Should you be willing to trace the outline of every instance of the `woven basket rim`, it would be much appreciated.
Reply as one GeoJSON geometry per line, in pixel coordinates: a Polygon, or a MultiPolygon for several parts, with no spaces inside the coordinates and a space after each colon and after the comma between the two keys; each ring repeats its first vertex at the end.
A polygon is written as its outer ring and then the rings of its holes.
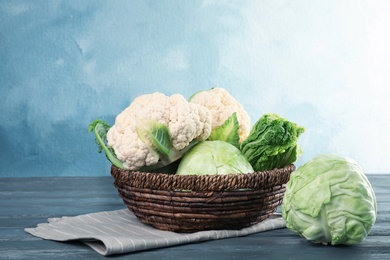
{"type": "Polygon", "coordinates": [[[115,180],[115,185],[119,187],[125,186],[160,190],[175,191],[181,190],[202,191],[224,191],[244,189],[265,189],[286,184],[295,168],[295,164],[291,164],[285,167],[266,171],[243,174],[209,175],[179,175],[163,173],[156,173],[125,170],[119,168],[114,165],[111,166],[111,174],[115,180]]]}

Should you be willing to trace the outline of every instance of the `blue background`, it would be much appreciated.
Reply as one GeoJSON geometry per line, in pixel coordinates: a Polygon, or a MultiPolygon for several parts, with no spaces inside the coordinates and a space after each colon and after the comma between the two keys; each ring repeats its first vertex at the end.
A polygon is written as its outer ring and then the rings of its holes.
{"type": "Polygon", "coordinates": [[[390,28],[390,2],[361,0],[299,1],[104,1],[90,0],[76,1],[0,0],[0,176],[109,175],[109,164],[103,154],[98,154],[93,136],[87,132],[88,125],[96,118],[104,119],[112,125],[116,116],[138,95],[159,91],[169,95],[179,92],[188,98],[195,91],[219,86],[227,89],[246,109],[253,123],[265,112],[274,112],[305,127],[306,131],[299,140],[304,153],[297,162],[298,166],[319,154],[331,152],[351,157],[361,165],[366,173],[390,173],[389,159],[390,105],[390,28]]]}

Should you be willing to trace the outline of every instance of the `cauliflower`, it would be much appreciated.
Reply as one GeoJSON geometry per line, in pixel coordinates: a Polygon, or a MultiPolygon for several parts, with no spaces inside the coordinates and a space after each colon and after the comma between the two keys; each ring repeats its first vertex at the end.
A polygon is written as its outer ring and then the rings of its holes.
{"type": "Polygon", "coordinates": [[[198,104],[208,108],[212,115],[212,130],[214,130],[220,126],[225,123],[225,121],[233,115],[233,113],[236,113],[237,118],[239,126],[238,132],[239,138],[240,143],[245,140],[248,136],[251,128],[250,118],[249,116],[240,103],[223,88],[213,88],[206,91],[201,91],[196,93],[190,98],[190,102],[194,104],[198,104]]]}
{"type": "Polygon", "coordinates": [[[158,92],[150,94],[142,95],[138,97],[125,109],[116,117],[115,123],[107,132],[107,146],[113,149],[117,158],[124,164],[122,168],[132,170],[149,170],[164,166],[182,157],[185,152],[194,145],[199,142],[207,139],[211,132],[211,125],[212,119],[211,112],[206,108],[195,103],[189,103],[184,97],[179,94],[175,94],[170,97],[158,92]]]}

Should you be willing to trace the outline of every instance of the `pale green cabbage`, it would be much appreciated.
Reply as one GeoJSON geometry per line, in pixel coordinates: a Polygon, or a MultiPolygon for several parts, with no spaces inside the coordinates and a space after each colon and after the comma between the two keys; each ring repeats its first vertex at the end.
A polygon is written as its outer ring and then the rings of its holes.
{"type": "Polygon", "coordinates": [[[253,168],[237,147],[224,141],[214,140],[216,141],[204,141],[192,147],[183,157],[178,167],[176,174],[179,175],[206,175],[247,173],[253,172],[253,168]]]}
{"type": "Polygon", "coordinates": [[[337,245],[339,244],[350,245],[359,243],[367,237],[376,220],[377,208],[376,200],[373,188],[359,165],[351,159],[346,157],[330,154],[324,154],[316,157],[300,167],[290,175],[291,177],[287,185],[282,206],[282,215],[286,222],[286,227],[310,241],[318,243],[337,245]]]}

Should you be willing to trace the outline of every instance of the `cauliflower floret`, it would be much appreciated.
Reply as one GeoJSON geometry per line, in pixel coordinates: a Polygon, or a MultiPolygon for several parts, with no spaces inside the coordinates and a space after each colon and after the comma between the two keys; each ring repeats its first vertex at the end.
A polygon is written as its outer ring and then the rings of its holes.
{"type": "Polygon", "coordinates": [[[140,132],[146,128],[148,133],[155,130],[159,130],[157,138],[161,138],[161,132],[159,127],[162,125],[166,126],[169,132],[166,136],[170,136],[171,139],[168,147],[163,147],[167,152],[163,154],[164,158],[166,164],[181,157],[181,151],[191,144],[194,140],[199,141],[207,139],[211,132],[211,114],[208,109],[200,105],[190,103],[181,95],[175,94],[170,97],[158,92],[137,97],[129,106],[116,117],[115,125],[110,128],[107,134],[108,146],[112,147],[118,159],[122,161],[125,169],[136,170],[144,166],[156,165],[161,159],[161,152],[157,146],[140,138],[140,132]]]}
{"type": "Polygon", "coordinates": [[[157,163],[159,159],[158,154],[149,149],[138,137],[136,131],[125,131],[123,134],[117,131],[116,124],[107,132],[108,145],[112,147],[116,154],[118,159],[122,161],[125,168],[128,169],[137,169],[145,165],[152,165],[157,163]]]}
{"type": "Polygon", "coordinates": [[[248,136],[251,128],[250,118],[249,116],[241,104],[231,95],[225,89],[221,88],[213,88],[206,91],[202,91],[195,94],[191,97],[190,102],[192,103],[201,105],[208,108],[212,115],[212,130],[223,124],[235,111],[237,115],[237,119],[239,123],[239,133],[240,143],[245,140],[248,136]]]}
{"type": "Polygon", "coordinates": [[[198,141],[202,141],[207,139],[211,132],[211,114],[209,110],[199,105],[190,103],[182,96],[178,94],[176,94],[170,97],[171,104],[171,108],[170,119],[168,124],[172,137],[172,141],[173,147],[177,150],[181,150],[185,148],[195,137],[198,141]]]}

